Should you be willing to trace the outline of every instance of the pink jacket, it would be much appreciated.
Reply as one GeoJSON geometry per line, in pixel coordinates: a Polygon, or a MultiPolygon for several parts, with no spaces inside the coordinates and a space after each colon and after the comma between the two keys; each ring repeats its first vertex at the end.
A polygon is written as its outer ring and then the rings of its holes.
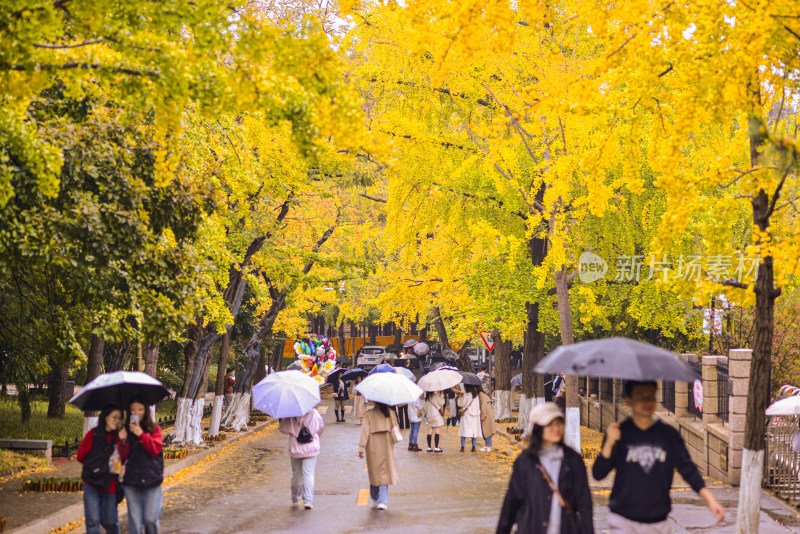
{"type": "Polygon", "coordinates": [[[322,432],[324,427],[323,419],[316,409],[312,409],[306,416],[286,418],[280,420],[279,428],[280,432],[289,435],[289,443],[288,447],[290,457],[295,458],[310,458],[318,455],[320,451],[320,443],[319,436],[322,432]],[[306,426],[314,438],[311,442],[303,444],[299,443],[296,439],[303,425],[306,426]]]}

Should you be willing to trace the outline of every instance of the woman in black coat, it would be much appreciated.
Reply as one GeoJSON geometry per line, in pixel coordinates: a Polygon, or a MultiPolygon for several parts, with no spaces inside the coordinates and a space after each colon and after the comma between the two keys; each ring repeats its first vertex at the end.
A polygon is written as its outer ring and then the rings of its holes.
{"type": "Polygon", "coordinates": [[[531,418],[534,426],[530,437],[530,447],[516,459],[503,505],[496,532],[502,534],[510,533],[516,523],[518,534],[593,534],[592,502],[586,467],[580,455],[563,443],[564,429],[564,415],[554,403],[543,403],[532,409],[531,418]],[[551,488],[551,482],[565,500],[563,504],[551,488]]]}

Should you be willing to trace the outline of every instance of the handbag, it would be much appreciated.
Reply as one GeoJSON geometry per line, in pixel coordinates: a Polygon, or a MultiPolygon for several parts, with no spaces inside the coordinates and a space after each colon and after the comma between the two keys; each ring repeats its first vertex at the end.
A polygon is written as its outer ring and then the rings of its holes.
{"type": "Polygon", "coordinates": [[[391,430],[391,432],[390,432],[393,444],[396,444],[403,440],[403,437],[401,432],[398,426],[394,425],[391,430]]]}
{"type": "Polygon", "coordinates": [[[300,430],[296,439],[298,443],[303,444],[307,444],[313,440],[313,436],[307,427],[303,425],[300,430]]]}

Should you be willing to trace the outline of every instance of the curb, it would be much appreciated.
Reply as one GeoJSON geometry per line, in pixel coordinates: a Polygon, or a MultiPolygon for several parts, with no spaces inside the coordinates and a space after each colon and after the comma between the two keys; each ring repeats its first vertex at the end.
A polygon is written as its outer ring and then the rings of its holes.
{"type": "Polygon", "coordinates": [[[517,442],[515,438],[509,434],[505,432],[500,430],[496,430],[496,434],[500,435],[506,438],[509,442],[512,447],[515,447],[522,451],[523,448],[521,442],[517,442]]]}
{"type": "MultiPolygon", "coordinates": [[[[84,516],[84,507],[82,502],[66,507],[47,516],[9,531],[8,534],[49,534],[52,530],[60,528],[70,523],[81,520],[84,516]]],[[[257,425],[238,435],[221,442],[214,442],[214,446],[200,453],[195,454],[174,463],[164,468],[164,480],[169,477],[200,462],[212,454],[216,453],[224,446],[235,442],[242,438],[264,429],[268,425],[274,423],[274,418],[257,425]]],[[[124,504],[119,510],[126,509],[124,504]]]]}

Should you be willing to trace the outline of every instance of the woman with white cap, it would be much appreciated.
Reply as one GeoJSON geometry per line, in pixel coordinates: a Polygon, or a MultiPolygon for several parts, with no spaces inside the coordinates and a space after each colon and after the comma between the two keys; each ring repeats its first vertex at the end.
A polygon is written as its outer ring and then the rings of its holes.
{"type": "Polygon", "coordinates": [[[535,406],[531,412],[532,427],[529,447],[524,453],[520,454],[515,462],[496,532],[502,534],[510,533],[516,524],[518,534],[593,534],[592,503],[585,464],[579,454],[563,443],[564,431],[564,414],[555,403],[545,403],[535,406]]]}

